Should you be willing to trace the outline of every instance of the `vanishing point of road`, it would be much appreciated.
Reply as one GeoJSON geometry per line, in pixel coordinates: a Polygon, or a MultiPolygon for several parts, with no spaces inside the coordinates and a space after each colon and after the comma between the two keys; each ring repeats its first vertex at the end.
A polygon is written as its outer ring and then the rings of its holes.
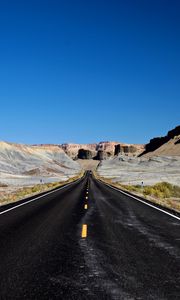
{"type": "Polygon", "coordinates": [[[180,299],[180,218],[157,209],[110,187],[94,178],[88,171],[83,178],[62,188],[56,190],[39,197],[35,197],[12,205],[1,207],[0,216],[0,299],[73,299],[77,300],[86,299],[90,300],[117,299],[180,299]]]}

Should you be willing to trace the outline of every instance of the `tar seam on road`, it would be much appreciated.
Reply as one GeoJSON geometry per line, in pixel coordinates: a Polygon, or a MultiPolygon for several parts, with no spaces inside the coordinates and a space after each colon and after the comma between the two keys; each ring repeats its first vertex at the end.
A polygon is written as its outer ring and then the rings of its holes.
{"type": "Polygon", "coordinates": [[[104,185],[105,183],[105,185],[110,187],[110,188],[115,190],[126,195],[127,196],[136,200],[144,204],[153,208],[166,214],[180,221],[180,217],[178,217],[168,212],[153,205],[142,200],[137,198],[137,197],[131,195],[123,191],[113,187],[110,185],[103,182],[104,185]]]}
{"type": "MultiPolygon", "coordinates": [[[[67,187],[68,186],[69,186],[80,181],[82,178],[79,179],[79,180],[68,184],[55,190],[48,192],[42,195],[32,199],[25,202],[12,207],[8,209],[1,212],[0,211],[0,215],[1,215],[17,208],[32,202],[36,200],[44,197],[50,194],[58,191],[67,187]]],[[[23,200],[22,198],[21,200],[23,200]]]]}
{"type": "Polygon", "coordinates": [[[87,224],[83,224],[82,227],[81,237],[84,238],[88,237],[87,236],[87,224]]]}

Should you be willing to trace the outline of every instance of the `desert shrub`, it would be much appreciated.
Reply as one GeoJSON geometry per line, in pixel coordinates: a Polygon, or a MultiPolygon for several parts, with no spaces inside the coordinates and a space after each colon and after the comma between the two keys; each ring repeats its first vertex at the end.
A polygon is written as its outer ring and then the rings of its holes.
{"type": "Polygon", "coordinates": [[[175,186],[174,184],[172,192],[174,197],[180,198],[180,187],[179,186],[175,186]]]}
{"type": "Polygon", "coordinates": [[[180,197],[180,187],[176,186],[166,182],[160,182],[162,183],[158,183],[152,186],[145,186],[143,189],[143,194],[146,195],[154,196],[158,198],[165,198],[176,197],[180,197]]]}
{"type": "Polygon", "coordinates": [[[147,186],[143,188],[143,194],[146,195],[151,195],[153,192],[153,188],[151,186],[147,186]]]}
{"type": "Polygon", "coordinates": [[[144,196],[151,196],[162,199],[165,198],[177,197],[176,198],[180,197],[180,187],[175,185],[173,185],[167,182],[163,182],[150,186],[145,186],[143,187],[139,185],[125,185],[119,184],[119,188],[120,186],[121,188],[131,192],[138,192],[143,193],[144,196]]]}
{"type": "Polygon", "coordinates": [[[37,185],[36,184],[33,188],[32,186],[32,191],[31,189],[32,193],[35,193],[39,191],[40,189],[41,188],[37,185]]]}

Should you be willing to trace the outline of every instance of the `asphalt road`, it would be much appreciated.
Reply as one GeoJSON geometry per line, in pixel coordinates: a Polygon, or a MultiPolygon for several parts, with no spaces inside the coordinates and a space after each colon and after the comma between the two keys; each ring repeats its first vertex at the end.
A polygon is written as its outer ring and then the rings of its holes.
{"type": "Polygon", "coordinates": [[[115,190],[92,178],[91,174],[87,173],[84,179],[23,205],[7,211],[7,207],[3,207],[4,213],[0,212],[0,299],[92,299],[180,299],[180,220],[135,200],[115,190]]]}

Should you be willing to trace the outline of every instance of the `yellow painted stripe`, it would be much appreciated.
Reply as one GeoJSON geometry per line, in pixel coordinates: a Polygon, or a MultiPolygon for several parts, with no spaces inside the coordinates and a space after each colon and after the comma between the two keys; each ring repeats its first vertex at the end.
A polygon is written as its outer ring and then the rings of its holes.
{"type": "Polygon", "coordinates": [[[84,209],[87,209],[88,207],[86,203],[84,206],[84,209]]]}
{"type": "Polygon", "coordinates": [[[84,224],[82,226],[82,231],[81,236],[82,238],[86,238],[87,236],[87,226],[88,225],[84,224]]]}

